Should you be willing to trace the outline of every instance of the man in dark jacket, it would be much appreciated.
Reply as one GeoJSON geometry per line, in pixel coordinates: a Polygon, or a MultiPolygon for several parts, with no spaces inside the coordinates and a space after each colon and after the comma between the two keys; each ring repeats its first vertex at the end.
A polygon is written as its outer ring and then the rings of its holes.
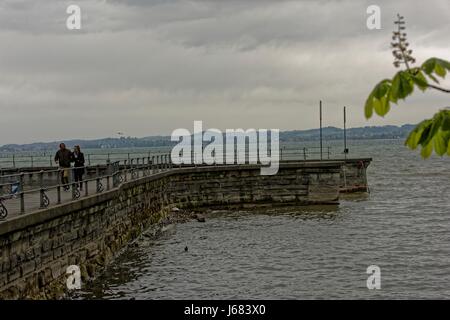
{"type": "Polygon", "coordinates": [[[58,163],[59,167],[61,170],[61,182],[64,186],[64,190],[68,190],[69,188],[69,177],[72,158],[72,152],[66,148],[65,144],[61,143],[59,146],[60,149],[57,152],[54,159],[56,163],[58,163]]]}

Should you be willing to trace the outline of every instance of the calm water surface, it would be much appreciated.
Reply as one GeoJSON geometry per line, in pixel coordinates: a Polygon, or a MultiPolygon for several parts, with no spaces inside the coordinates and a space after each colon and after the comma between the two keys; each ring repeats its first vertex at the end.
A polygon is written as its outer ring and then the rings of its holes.
{"type": "Polygon", "coordinates": [[[207,217],[206,223],[191,222],[176,225],[156,241],[140,241],[138,247],[129,249],[109,267],[105,274],[83,289],[75,298],[131,299],[248,299],[383,298],[450,298],[450,158],[434,158],[422,161],[417,153],[404,148],[401,141],[396,140],[352,141],[353,156],[374,157],[367,174],[371,191],[369,195],[354,195],[344,198],[338,206],[291,208],[253,212],[216,212],[207,217]],[[381,268],[381,290],[368,290],[366,268],[374,264],[381,268]],[[189,246],[189,252],[184,252],[184,246],[189,246]]]}

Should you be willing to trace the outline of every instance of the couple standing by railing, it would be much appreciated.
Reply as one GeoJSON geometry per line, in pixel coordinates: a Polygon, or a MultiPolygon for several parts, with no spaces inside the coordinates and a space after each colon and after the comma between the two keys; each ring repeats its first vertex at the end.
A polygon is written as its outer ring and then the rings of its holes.
{"type": "Polygon", "coordinates": [[[83,175],[85,171],[85,161],[84,154],[82,153],[79,145],[74,146],[73,152],[66,148],[66,144],[62,143],[59,146],[60,149],[56,152],[54,160],[58,165],[61,170],[60,175],[61,182],[64,187],[62,188],[66,191],[70,190],[69,183],[69,179],[70,173],[71,163],[74,163],[74,181],[81,191],[83,187],[83,175]]]}

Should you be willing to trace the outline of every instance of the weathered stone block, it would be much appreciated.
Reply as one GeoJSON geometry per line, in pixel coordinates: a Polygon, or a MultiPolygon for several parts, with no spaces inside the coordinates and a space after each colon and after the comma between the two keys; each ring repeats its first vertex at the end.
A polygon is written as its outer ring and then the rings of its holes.
{"type": "Polygon", "coordinates": [[[36,270],[36,264],[34,260],[20,264],[22,265],[20,267],[21,271],[21,275],[22,277],[31,273],[36,270]]]}
{"type": "Polygon", "coordinates": [[[21,272],[20,268],[14,268],[7,274],[8,282],[9,283],[21,277],[21,272]]]}

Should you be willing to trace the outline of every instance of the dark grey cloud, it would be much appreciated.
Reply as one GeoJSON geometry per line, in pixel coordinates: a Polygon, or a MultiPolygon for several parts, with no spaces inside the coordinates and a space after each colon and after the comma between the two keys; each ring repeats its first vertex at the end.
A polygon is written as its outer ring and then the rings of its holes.
{"type": "Polygon", "coordinates": [[[411,45],[419,61],[431,56],[450,58],[450,4],[449,0],[413,1],[288,1],[250,0],[214,1],[200,0],[146,1],[142,0],[112,1],[61,1],[3,0],[0,4],[0,143],[21,142],[79,137],[84,138],[113,135],[118,129],[130,135],[169,134],[174,128],[191,126],[193,120],[204,120],[209,127],[229,128],[240,127],[258,127],[288,129],[317,127],[317,100],[325,100],[327,125],[341,125],[341,106],[348,105],[351,112],[350,120],[352,126],[392,123],[416,122],[448,103],[448,98],[441,94],[419,94],[405,105],[397,107],[384,119],[376,118],[366,123],[361,106],[375,82],[394,73],[389,45],[395,14],[400,11],[407,19],[411,45]],[[82,12],[82,31],[68,31],[65,27],[66,7],[74,3],[80,5],[82,12]],[[366,27],[366,7],[376,3],[382,8],[382,30],[369,31],[366,27]]]}

